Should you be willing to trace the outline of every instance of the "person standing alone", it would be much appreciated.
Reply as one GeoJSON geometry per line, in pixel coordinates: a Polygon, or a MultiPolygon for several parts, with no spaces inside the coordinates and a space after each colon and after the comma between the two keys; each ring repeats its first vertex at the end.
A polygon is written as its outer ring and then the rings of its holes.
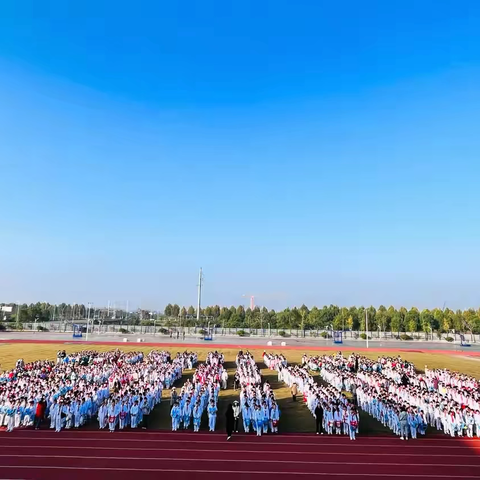
{"type": "MultiPolygon", "coordinates": [[[[227,440],[230,440],[233,432],[234,430],[235,417],[234,416],[234,409],[231,404],[229,404],[225,415],[226,417],[226,422],[227,440]]],[[[237,420],[237,425],[238,423],[238,418],[237,420]]]]}
{"type": "Polygon", "coordinates": [[[318,403],[315,409],[314,413],[316,421],[316,433],[317,435],[321,434],[323,435],[322,427],[323,425],[323,409],[320,403],[318,403]]]}

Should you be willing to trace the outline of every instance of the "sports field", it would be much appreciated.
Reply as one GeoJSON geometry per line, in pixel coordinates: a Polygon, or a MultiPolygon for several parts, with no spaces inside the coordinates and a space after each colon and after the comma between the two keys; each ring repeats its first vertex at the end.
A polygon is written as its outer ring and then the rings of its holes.
{"type": "MultiPolygon", "coordinates": [[[[235,358],[240,348],[246,350],[243,346],[232,348],[213,345],[209,348],[203,347],[179,345],[160,345],[156,346],[134,345],[106,345],[47,343],[0,343],[0,363],[3,370],[13,368],[17,359],[22,358],[27,362],[42,359],[55,359],[58,350],[65,350],[69,353],[85,349],[93,349],[99,351],[106,351],[118,348],[125,351],[142,351],[146,353],[153,349],[169,350],[173,355],[186,349],[197,352],[199,363],[204,362],[208,351],[216,349],[224,354],[229,377],[228,390],[222,390],[220,394],[217,430],[224,430],[224,413],[229,403],[238,398],[239,392],[233,391],[233,376],[235,372],[235,358]]],[[[250,348],[256,359],[264,377],[273,387],[282,415],[280,427],[282,433],[312,433],[316,429],[313,418],[303,402],[292,402],[289,389],[281,382],[277,381],[277,373],[266,368],[261,360],[263,350],[273,353],[283,353],[290,364],[300,362],[303,354],[312,355],[332,354],[341,350],[348,354],[352,349],[309,350],[290,349],[275,347],[250,348]]],[[[381,355],[395,356],[400,355],[421,370],[427,365],[431,368],[445,368],[462,372],[472,376],[480,377],[480,357],[469,357],[456,354],[423,352],[417,351],[376,350],[374,351],[362,351],[361,354],[374,359],[381,355]]],[[[165,389],[163,393],[164,402],[151,413],[150,425],[152,429],[171,430],[171,422],[169,411],[169,403],[170,391],[165,389]]],[[[361,435],[390,434],[389,430],[369,415],[361,413],[361,435]]],[[[186,379],[192,376],[193,371],[185,370],[181,380],[174,385],[178,388],[182,386],[186,379]]],[[[313,376],[320,382],[318,375],[313,376]]],[[[201,429],[207,428],[206,423],[201,429]]]]}
{"type": "MultiPolygon", "coordinates": [[[[167,476],[180,479],[228,478],[234,480],[257,478],[272,480],[293,475],[342,480],[371,477],[379,480],[396,479],[480,479],[480,440],[435,435],[409,442],[402,442],[369,416],[362,415],[360,434],[354,443],[344,436],[313,436],[314,421],[303,402],[292,402],[287,388],[277,382],[276,373],[265,369],[261,360],[262,348],[252,349],[265,378],[273,385],[282,413],[279,435],[261,436],[237,434],[227,443],[224,432],[223,413],[229,402],[238,397],[230,382],[227,390],[221,392],[216,433],[207,433],[205,424],[201,433],[158,431],[170,429],[168,390],[164,390],[164,402],[154,410],[150,431],[135,431],[127,430],[110,435],[107,431],[99,431],[94,425],[76,430],[62,430],[59,434],[45,428],[38,431],[19,429],[12,433],[0,432],[0,478],[47,480],[108,479],[125,480],[140,476],[144,480],[167,476]]],[[[12,368],[19,357],[27,362],[37,359],[55,359],[59,348],[71,352],[87,349],[105,351],[117,347],[112,345],[9,343],[0,343],[2,369],[12,368]]],[[[448,368],[479,377],[480,371],[479,357],[467,357],[446,353],[382,351],[361,352],[374,359],[381,354],[393,356],[399,354],[422,370],[425,364],[432,368],[448,368]]],[[[290,363],[300,362],[303,353],[316,355],[335,352],[339,350],[303,350],[268,348],[268,352],[282,352],[290,363]]],[[[173,354],[185,350],[185,345],[156,346],[118,345],[124,351],[149,351],[153,348],[169,350],[173,354]]],[[[235,357],[240,347],[211,346],[224,353],[229,374],[233,378],[235,357]]],[[[201,363],[212,348],[189,348],[197,352],[201,363]]],[[[186,371],[177,385],[181,385],[194,372],[186,371]]]]}

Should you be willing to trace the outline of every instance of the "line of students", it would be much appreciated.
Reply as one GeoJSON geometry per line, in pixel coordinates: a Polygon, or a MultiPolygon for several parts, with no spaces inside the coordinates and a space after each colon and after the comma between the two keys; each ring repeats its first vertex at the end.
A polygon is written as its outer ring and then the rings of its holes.
{"type": "Polygon", "coordinates": [[[317,383],[310,374],[305,361],[303,366],[298,365],[294,366],[286,366],[280,365],[278,369],[278,378],[284,382],[291,388],[295,387],[303,396],[303,400],[316,420],[316,434],[322,434],[325,432],[331,435],[335,432],[336,435],[348,434],[351,440],[355,440],[359,429],[360,420],[355,405],[338,389],[332,386],[324,386],[317,383]]]}
{"type": "Polygon", "coordinates": [[[211,432],[215,431],[218,408],[218,397],[220,389],[220,383],[225,370],[223,366],[223,355],[221,356],[215,352],[210,352],[207,356],[206,363],[199,364],[191,380],[187,380],[183,386],[179,395],[177,395],[175,389],[172,390],[172,396],[171,400],[172,408],[170,413],[172,420],[172,431],[177,431],[182,423],[184,429],[189,429],[193,418],[193,426],[194,432],[199,432],[203,414],[207,412],[208,417],[209,431],[211,432]]]}
{"type": "Polygon", "coordinates": [[[237,370],[236,375],[241,386],[239,411],[241,411],[245,433],[250,433],[250,427],[259,437],[263,434],[267,434],[269,430],[273,433],[278,433],[280,417],[280,411],[277,404],[274,393],[267,381],[262,384],[262,376],[253,356],[248,352],[243,353],[241,350],[236,358],[237,370]]]}

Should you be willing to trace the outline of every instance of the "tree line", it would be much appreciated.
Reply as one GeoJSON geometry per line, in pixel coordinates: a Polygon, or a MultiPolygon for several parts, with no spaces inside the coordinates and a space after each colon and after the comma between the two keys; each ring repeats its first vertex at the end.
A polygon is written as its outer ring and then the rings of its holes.
{"type": "Polygon", "coordinates": [[[228,328],[254,328],[322,330],[341,330],[366,331],[366,319],[368,315],[368,330],[386,332],[447,332],[451,331],[480,333],[480,309],[455,310],[435,308],[420,310],[415,307],[408,309],[404,307],[397,309],[393,307],[341,307],[334,305],[308,308],[304,305],[278,311],[257,307],[252,310],[241,305],[236,307],[207,306],[201,309],[199,325],[196,318],[196,308],[169,304],[165,308],[163,314],[140,309],[130,313],[122,309],[92,308],[88,311],[88,305],[63,303],[55,305],[44,302],[39,302],[31,305],[0,304],[13,307],[11,315],[6,316],[6,320],[22,323],[45,322],[54,320],[63,321],[72,321],[89,318],[95,322],[114,321],[131,324],[141,324],[166,323],[170,326],[177,325],[189,326],[205,326],[209,323],[228,328]]]}
{"type": "MultiPolygon", "coordinates": [[[[397,309],[392,306],[387,308],[382,305],[378,308],[372,307],[339,307],[335,305],[308,308],[304,305],[279,311],[256,307],[252,310],[243,306],[222,307],[215,305],[201,309],[201,320],[203,325],[208,321],[212,321],[223,327],[288,329],[323,330],[329,329],[342,330],[365,331],[368,318],[368,331],[395,332],[424,332],[428,333],[453,331],[480,333],[480,309],[457,310],[445,309],[425,309],[421,311],[415,307],[408,309],[404,307],[397,309]]],[[[164,310],[164,316],[179,321],[186,325],[194,325],[196,321],[196,310],[193,306],[187,307],[181,307],[176,304],[168,304],[164,310]]]]}

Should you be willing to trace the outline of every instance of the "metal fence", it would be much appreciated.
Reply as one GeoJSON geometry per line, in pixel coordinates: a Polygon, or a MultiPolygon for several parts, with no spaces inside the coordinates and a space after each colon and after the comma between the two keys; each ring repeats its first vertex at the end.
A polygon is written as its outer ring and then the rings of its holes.
{"type": "MultiPolygon", "coordinates": [[[[206,329],[201,327],[180,327],[129,325],[110,324],[104,325],[89,325],[89,332],[95,334],[128,334],[161,335],[174,338],[178,336],[189,336],[202,335],[206,333],[206,329]]],[[[333,334],[331,330],[274,329],[228,328],[214,327],[209,330],[216,336],[276,337],[332,339],[333,334]]],[[[402,335],[408,335],[412,340],[427,341],[435,341],[444,340],[448,337],[452,337],[455,341],[460,340],[460,335],[453,333],[443,334],[431,333],[427,334],[422,332],[406,333],[373,331],[368,333],[369,339],[376,340],[390,340],[401,339],[402,335]]],[[[44,323],[23,323],[23,330],[32,331],[44,330],[49,332],[66,333],[73,332],[73,323],[48,322],[44,323]]],[[[360,340],[367,335],[365,331],[349,331],[343,331],[343,339],[348,340],[360,340]]],[[[480,342],[480,335],[464,334],[467,341],[474,343],[480,342]]]]}

